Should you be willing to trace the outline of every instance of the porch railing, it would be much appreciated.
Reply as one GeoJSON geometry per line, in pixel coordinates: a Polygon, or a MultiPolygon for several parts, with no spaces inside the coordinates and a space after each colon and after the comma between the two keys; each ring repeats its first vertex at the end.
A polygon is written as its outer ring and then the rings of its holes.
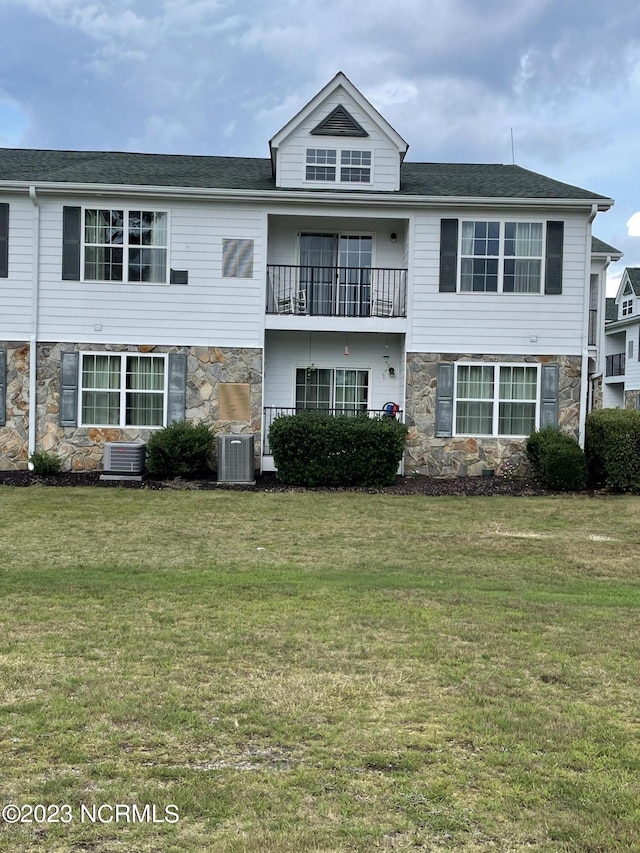
{"type": "Polygon", "coordinates": [[[605,374],[607,377],[616,376],[625,376],[625,353],[619,353],[621,354],[607,355],[605,361],[605,374]]]}
{"type": "Polygon", "coordinates": [[[263,439],[263,455],[271,455],[271,452],[268,439],[271,425],[276,418],[283,415],[293,415],[303,411],[316,411],[334,416],[352,416],[385,417],[393,417],[399,420],[403,420],[403,410],[398,410],[394,412],[383,409],[357,409],[345,407],[343,408],[304,409],[293,407],[284,407],[270,406],[263,409],[264,418],[263,439]]]}
{"type": "Polygon", "coordinates": [[[316,316],[359,317],[406,317],[406,291],[407,269],[319,266],[267,265],[268,280],[266,313],[271,314],[292,314],[316,316]]]}

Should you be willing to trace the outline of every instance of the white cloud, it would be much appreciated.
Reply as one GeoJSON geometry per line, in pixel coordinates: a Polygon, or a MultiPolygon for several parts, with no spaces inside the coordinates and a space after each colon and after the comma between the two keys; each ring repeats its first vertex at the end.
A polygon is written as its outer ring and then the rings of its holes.
{"type": "Polygon", "coordinates": [[[628,235],[631,237],[640,237],[640,211],[635,213],[628,219],[627,223],[628,235]]]}

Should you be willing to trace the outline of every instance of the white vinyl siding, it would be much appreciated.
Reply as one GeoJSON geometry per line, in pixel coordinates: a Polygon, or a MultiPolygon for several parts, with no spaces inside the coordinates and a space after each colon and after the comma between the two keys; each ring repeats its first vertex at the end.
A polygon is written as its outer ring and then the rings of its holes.
{"type": "MultiPolygon", "coordinates": [[[[551,353],[582,355],[588,275],[587,258],[591,236],[586,212],[554,211],[553,218],[564,220],[563,282],[561,295],[548,296],[542,293],[439,293],[440,261],[440,221],[443,216],[468,220],[470,216],[462,209],[417,212],[413,218],[413,263],[410,269],[409,321],[407,347],[408,351],[477,354],[490,353],[520,356],[524,354],[543,355],[551,353]]],[[[504,222],[531,222],[532,217],[513,209],[504,216],[504,222]]],[[[487,221],[496,220],[496,211],[486,207],[474,214],[474,220],[487,221]]]]}
{"type": "MultiPolygon", "coordinates": [[[[40,288],[39,335],[41,340],[95,343],[240,347],[261,347],[264,310],[262,271],[265,263],[266,217],[261,207],[213,202],[173,202],[163,208],[168,211],[170,267],[188,272],[188,285],[143,286],[138,283],[83,282],[61,281],[62,227],[62,201],[43,199],[40,204],[41,214],[40,288]],[[242,280],[240,288],[237,279],[223,277],[223,243],[231,234],[235,240],[253,240],[253,277],[242,280]]],[[[139,202],[127,204],[127,209],[152,209],[151,205],[139,202]]],[[[25,288],[30,297],[30,277],[25,288]]],[[[86,207],[95,208],[98,204],[89,202],[86,207]]]]}
{"type": "Polygon", "coordinates": [[[8,278],[0,278],[0,289],[2,293],[2,310],[0,314],[0,341],[21,341],[29,338],[31,321],[31,295],[32,279],[34,207],[27,197],[7,196],[0,197],[0,201],[9,203],[8,266],[8,278]]]}

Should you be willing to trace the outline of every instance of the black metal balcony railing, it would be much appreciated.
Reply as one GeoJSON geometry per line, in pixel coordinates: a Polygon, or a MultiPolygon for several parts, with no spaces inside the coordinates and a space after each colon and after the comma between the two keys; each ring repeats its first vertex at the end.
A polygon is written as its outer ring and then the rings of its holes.
{"type": "MultiPolygon", "coordinates": [[[[395,411],[383,409],[365,409],[344,407],[342,408],[311,409],[306,411],[317,411],[334,416],[352,416],[365,415],[372,418],[379,417],[393,417],[401,421],[403,414],[402,410],[395,411]]],[[[293,415],[305,410],[300,408],[292,407],[282,407],[272,406],[263,408],[264,418],[263,441],[263,455],[271,455],[268,438],[271,425],[275,418],[285,415],[293,415]]]]}
{"type": "Polygon", "coordinates": [[[610,355],[606,356],[605,373],[606,377],[615,376],[625,376],[625,353],[620,353],[618,354],[610,355]]]}
{"type": "Polygon", "coordinates": [[[298,266],[288,265],[267,265],[268,282],[266,310],[268,314],[291,314],[317,316],[359,317],[406,317],[406,269],[298,266]]]}

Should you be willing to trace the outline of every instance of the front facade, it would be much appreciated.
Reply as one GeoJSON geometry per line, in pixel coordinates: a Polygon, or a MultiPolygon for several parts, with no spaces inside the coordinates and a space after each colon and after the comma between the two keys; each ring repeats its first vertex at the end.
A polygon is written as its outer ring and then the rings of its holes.
{"type": "Polygon", "coordinates": [[[397,411],[410,427],[403,471],[438,476],[472,475],[523,458],[524,439],[536,427],[553,423],[582,439],[586,412],[603,392],[597,378],[602,349],[606,266],[620,254],[592,238],[592,220],[613,201],[514,166],[406,163],[407,144],[343,74],[339,74],[271,140],[269,159],[0,150],[0,469],[24,468],[34,450],[61,455],[68,470],[101,469],[106,441],[145,441],[151,431],[176,420],[203,421],[223,432],[256,434],[256,466],[273,471],[267,428],[277,414],[311,407],[343,413],[397,411]]]}

